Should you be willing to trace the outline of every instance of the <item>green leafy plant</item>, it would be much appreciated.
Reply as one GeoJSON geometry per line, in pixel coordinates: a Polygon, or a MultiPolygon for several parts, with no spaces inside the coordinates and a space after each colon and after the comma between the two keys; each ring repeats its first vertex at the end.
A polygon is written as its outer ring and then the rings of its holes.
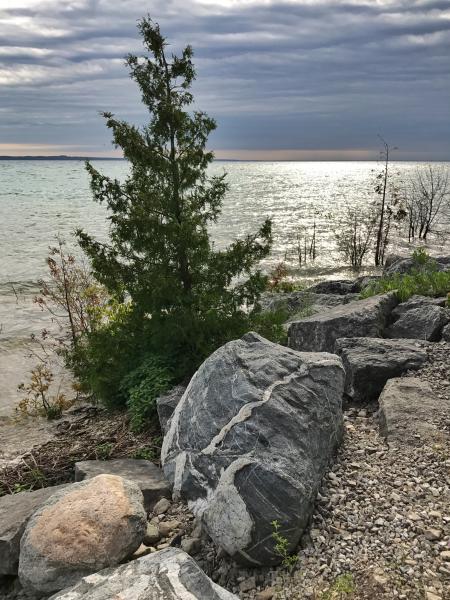
{"type": "Polygon", "coordinates": [[[272,537],[275,543],[274,552],[281,560],[282,565],[286,568],[289,569],[293,568],[296,564],[298,560],[298,555],[289,553],[289,543],[287,539],[282,535],[281,531],[281,527],[277,519],[271,522],[271,524],[273,529],[272,533],[272,537]]]}
{"type": "Polygon", "coordinates": [[[150,447],[144,447],[137,450],[133,453],[132,458],[137,459],[142,459],[146,460],[153,461],[157,458],[157,453],[155,449],[150,447]]]}
{"type": "Polygon", "coordinates": [[[355,593],[356,589],[353,577],[351,573],[346,573],[337,577],[336,579],[329,589],[322,593],[319,600],[344,600],[351,597],[355,593]]]}
{"type": "Polygon", "coordinates": [[[13,487],[12,492],[14,494],[19,493],[24,491],[28,491],[30,489],[30,485],[19,483],[15,483],[13,487]]]}
{"type": "Polygon", "coordinates": [[[96,458],[99,460],[108,460],[110,457],[112,453],[114,447],[112,443],[106,442],[96,446],[95,450],[96,458]]]}
{"type": "Polygon", "coordinates": [[[156,399],[170,388],[172,377],[167,368],[162,364],[160,359],[156,356],[151,356],[146,357],[140,366],[133,370],[123,380],[121,386],[122,391],[127,398],[127,406],[130,417],[130,422],[131,428],[135,431],[139,431],[143,429],[148,422],[156,413],[156,399]]]}

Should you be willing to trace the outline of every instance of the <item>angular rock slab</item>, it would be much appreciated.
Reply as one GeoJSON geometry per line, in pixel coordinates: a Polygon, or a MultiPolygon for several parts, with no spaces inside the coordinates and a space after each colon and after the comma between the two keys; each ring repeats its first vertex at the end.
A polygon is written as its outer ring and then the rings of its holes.
{"type": "Polygon", "coordinates": [[[174,484],[174,495],[183,497],[197,515],[202,515],[204,524],[212,539],[229,554],[242,562],[255,565],[275,563],[281,561],[274,553],[272,520],[277,520],[291,550],[295,547],[312,513],[314,500],[322,477],[342,434],[342,397],[344,382],[344,372],[340,358],[331,354],[300,353],[270,342],[255,333],[250,333],[223,346],[206,360],[192,379],[174,414],[162,447],[162,461],[166,475],[174,484]]]}
{"type": "Polygon", "coordinates": [[[63,485],[40,489],[33,491],[25,491],[0,497],[0,576],[17,574],[19,557],[20,544],[20,540],[25,529],[26,523],[31,516],[46,500],[56,492],[67,486],[63,485]]]}
{"type": "Polygon", "coordinates": [[[312,314],[324,312],[334,307],[349,303],[358,299],[359,295],[356,293],[350,293],[346,295],[340,294],[316,293],[308,290],[285,293],[266,293],[261,300],[261,305],[264,311],[273,312],[281,310],[286,312],[290,316],[304,312],[312,314]]]}
{"type": "Polygon", "coordinates": [[[158,501],[163,497],[171,499],[171,487],[160,468],[150,461],[141,459],[114,459],[105,461],[98,460],[82,461],[75,463],[75,481],[81,481],[95,477],[101,474],[109,474],[119,476],[134,482],[139,486],[144,498],[144,506],[146,511],[150,512],[158,501]]]}
{"type": "Polygon", "coordinates": [[[113,475],[100,475],[95,478],[68,486],[52,495],[32,516],[28,522],[20,544],[19,573],[20,582],[26,591],[36,594],[49,594],[74,584],[81,578],[104,568],[118,564],[132,553],[140,546],[146,531],[146,514],[142,504],[143,500],[141,491],[135,483],[113,475]]]}
{"type": "Polygon", "coordinates": [[[290,323],[288,334],[290,347],[299,351],[314,352],[334,352],[336,340],[340,338],[359,337],[382,337],[386,325],[391,312],[398,302],[394,293],[376,296],[363,300],[354,301],[342,306],[338,306],[327,311],[290,323]]]}
{"type": "Polygon", "coordinates": [[[441,337],[442,341],[446,342],[450,342],[450,323],[443,328],[441,337]]]}
{"type": "Polygon", "coordinates": [[[444,407],[441,400],[435,395],[429,383],[412,377],[390,379],[386,384],[379,398],[380,408],[378,414],[381,434],[387,438],[388,442],[411,445],[415,445],[443,438],[444,434],[440,431],[435,423],[439,417],[450,413],[450,407],[444,407]]]}
{"type": "Polygon", "coordinates": [[[83,579],[75,586],[52,596],[50,600],[110,600],[114,599],[133,600],[238,600],[237,596],[220,587],[209,579],[192,558],[182,551],[175,548],[169,548],[112,569],[106,569],[83,579]]]}
{"type": "Polygon", "coordinates": [[[437,341],[440,339],[443,327],[450,321],[450,312],[442,307],[431,304],[422,304],[422,305],[404,312],[399,318],[387,331],[388,336],[395,339],[404,338],[410,338],[421,339],[431,341],[437,341]]]}
{"type": "Polygon", "coordinates": [[[362,402],[369,402],[377,399],[388,379],[396,377],[409,370],[416,370],[422,366],[427,359],[426,347],[428,344],[419,340],[396,340],[373,338],[343,338],[336,341],[336,352],[342,359],[346,374],[345,393],[355,401],[362,402]]]}
{"type": "Polygon", "coordinates": [[[441,297],[436,298],[418,295],[414,295],[404,302],[400,303],[392,312],[392,316],[397,319],[405,313],[413,309],[420,308],[424,306],[438,306],[445,307],[447,298],[441,297]]]}
{"type": "Polygon", "coordinates": [[[166,433],[169,423],[174,411],[186,389],[186,386],[178,385],[173,388],[167,393],[157,398],[156,401],[158,416],[162,432],[166,433]]]}

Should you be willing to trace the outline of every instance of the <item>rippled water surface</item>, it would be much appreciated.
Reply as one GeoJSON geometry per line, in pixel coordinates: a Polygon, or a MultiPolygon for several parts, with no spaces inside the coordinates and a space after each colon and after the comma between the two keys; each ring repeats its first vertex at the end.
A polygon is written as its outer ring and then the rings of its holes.
{"type": "MultiPolygon", "coordinates": [[[[46,273],[45,259],[48,247],[58,232],[69,242],[74,229],[81,227],[103,239],[108,235],[105,208],[92,201],[87,174],[81,161],[0,161],[0,416],[16,397],[16,386],[31,361],[26,355],[24,345],[30,334],[40,330],[43,316],[32,302],[37,279],[46,273]]],[[[222,247],[235,238],[254,231],[266,216],[272,217],[274,239],[273,252],[265,267],[284,259],[292,268],[298,267],[296,235],[301,227],[310,232],[316,220],[318,256],[314,264],[308,264],[304,274],[308,276],[336,276],[341,270],[329,215],[341,213],[347,203],[365,206],[373,197],[374,169],[377,173],[381,166],[372,162],[215,162],[210,173],[228,173],[229,191],[224,202],[222,216],[211,232],[218,247],[222,247]]],[[[108,175],[123,178],[127,173],[126,163],[121,161],[94,161],[95,166],[108,175]]],[[[401,179],[418,167],[413,163],[395,163],[393,167],[401,179]]]]}

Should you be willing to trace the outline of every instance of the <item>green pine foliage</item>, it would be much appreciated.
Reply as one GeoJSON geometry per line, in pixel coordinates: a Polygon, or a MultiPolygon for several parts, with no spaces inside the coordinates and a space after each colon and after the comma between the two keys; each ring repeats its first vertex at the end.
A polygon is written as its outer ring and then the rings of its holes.
{"type": "Polygon", "coordinates": [[[206,148],[208,136],[216,127],[215,121],[203,112],[192,110],[193,98],[191,87],[195,77],[191,46],[186,47],[179,56],[167,54],[167,43],[158,26],[149,18],[143,18],[138,26],[146,52],[144,56],[129,55],[126,62],[149,114],[149,122],[141,128],[118,119],[112,113],[104,113],[107,127],[111,130],[115,146],[121,149],[130,166],[129,176],[123,181],[106,177],[91,164],[87,164],[94,200],[107,206],[110,227],[109,242],[103,243],[80,230],[77,234],[80,245],[89,258],[95,278],[106,287],[114,307],[98,327],[78,344],[72,359],[72,366],[82,382],[107,404],[138,406],[140,414],[146,396],[151,405],[155,396],[150,387],[178,381],[190,376],[204,359],[219,346],[251,329],[262,329],[265,335],[277,339],[282,335],[281,316],[262,317],[257,301],[267,285],[267,279],[258,268],[259,261],[268,255],[271,245],[271,222],[267,218],[256,233],[236,241],[225,249],[217,250],[209,239],[208,226],[218,219],[227,186],[225,175],[208,177],[207,168],[214,156],[206,148]],[[138,373],[142,380],[130,391],[130,372],[138,373]],[[155,375],[155,364],[149,368],[148,356],[157,358],[159,376],[155,375]],[[141,368],[150,372],[145,383],[141,368]]]}

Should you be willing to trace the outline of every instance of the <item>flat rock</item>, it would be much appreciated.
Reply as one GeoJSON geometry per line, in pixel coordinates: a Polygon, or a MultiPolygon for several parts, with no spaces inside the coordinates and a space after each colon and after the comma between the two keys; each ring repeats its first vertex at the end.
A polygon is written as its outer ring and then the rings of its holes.
{"type": "Polygon", "coordinates": [[[447,298],[443,297],[436,298],[418,295],[413,295],[412,297],[396,306],[392,312],[392,317],[397,319],[405,313],[413,309],[420,308],[424,306],[436,306],[445,307],[447,298]]]}
{"type": "Polygon", "coordinates": [[[30,517],[20,543],[19,574],[20,581],[26,592],[37,594],[51,594],[77,582],[80,578],[109,566],[116,565],[133,553],[140,545],[145,535],[147,522],[141,491],[135,483],[114,475],[100,475],[92,479],[72,484],[54,494],[30,517]]]}
{"type": "Polygon", "coordinates": [[[362,337],[338,339],[336,343],[336,351],[343,361],[346,374],[345,393],[354,400],[360,402],[372,401],[377,399],[388,379],[396,377],[409,370],[415,370],[421,367],[427,359],[426,343],[418,340],[396,340],[362,337]]]}
{"type": "Polygon", "coordinates": [[[175,412],[163,443],[162,458],[165,473],[174,486],[174,497],[182,496],[195,514],[202,517],[204,525],[214,542],[237,560],[252,565],[271,564],[281,561],[274,551],[272,520],[278,520],[281,534],[286,538],[288,551],[295,547],[312,514],[315,495],[342,433],[342,396],[344,384],[344,371],[340,359],[333,354],[301,353],[270,342],[255,333],[250,333],[221,347],[204,362],[192,379],[175,412]]]}
{"type": "Polygon", "coordinates": [[[361,288],[358,281],[352,280],[326,280],[313,285],[306,291],[321,294],[335,294],[340,295],[355,294],[360,292],[361,288]]]}
{"type": "Polygon", "coordinates": [[[425,304],[423,303],[415,308],[405,311],[393,324],[387,331],[387,335],[392,338],[407,338],[422,339],[430,341],[437,341],[440,339],[443,327],[450,321],[450,312],[444,308],[431,304],[425,304]]]}
{"type": "Polygon", "coordinates": [[[114,599],[135,600],[238,600],[237,596],[220,587],[209,579],[192,558],[181,550],[174,548],[168,548],[133,561],[115,568],[107,569],[86,577],[73,587],[52,596],[50,600],[110,600],[114,599]]]}
{"type": "Polygon", "coordinates": [[[158,416],[162,432],[166,433],[169,421],[174,411],[186,389],[186,386],[178,385],[173,388],[167,393],[157,398],[156,401],[158,416]]]}
{"type": "Polygon", "coordinates": [[[345,305],[336,307],[324,312],[290,323],[288,334],[290,347],[300,351],[313,352],[334,352],[335,343],[338,338],[360,337],[382,337],[386,325],[393,309],[398,302],[394,293],[384,294],[363,300],[353,301],[345,305]]]}
{"type": "Polygon", "coordinates": [[[264,311],[273,312],[281,310],[286,312],[289,317],[301,313],[314,314],[326,311],[336,306],[342,305],[358,299],[359,295],[356,293],[344,295],[340,294],[322,293],[316,293],[307,290],[299,291],[285,293],[266,293],[260,301],[264,311]]]}
{"type": "MultiPolygon", "coordinates": [[[[443,434],[439,430],[435,423],[436,419],[441,415],[445,414],[445,408],[440,400],[433,391],[429,383],[412,377],[390,379],[386,384],[379,398],[380,409],[378,413],[381,433],[391,442],[416,445],[427,441],[428,443],[434,439],[441,439],[443,434]]],[[[447,413],[450,412],[450,407],[447,407],[447,413]]]]}
{"type": "Polygon", "coordinates": [[[25,491],[0,497],[0,576],[5,575],[17,575],[19,556],[20,540],[25,529],[26,524],[31,515],[51,496],[56,492],[66,487],[65,485],[45,488],[32,491],[25,491]]]}
{"type": "Polygon", "coordinates": [[[144,506],[147,512],[151,511],[156,503],[162,498],[171,498],[171,487],[160,468],[150,461],[142,459],[114,459],[105,461],[97,460],[83,461],[75,463],[75,480],[78,481],[89,479],[101,474],[108,474],[120,476],[136,483],[142,491],[144,499],[144,506]]]}

